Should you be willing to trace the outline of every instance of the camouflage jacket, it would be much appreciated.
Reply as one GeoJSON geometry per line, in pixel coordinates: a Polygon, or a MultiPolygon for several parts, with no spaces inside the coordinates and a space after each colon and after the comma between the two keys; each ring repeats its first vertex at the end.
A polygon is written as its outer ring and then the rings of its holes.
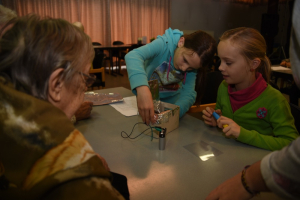
{"type": "Polygon", "coordinates": [[[105,169],[101,161],[90,145],[79,131],[75,129],[71,122],[62,111],[46,101],[38,99],[23,92],[15,90],[10,83],[0,76],[0,199],[54,199],[58,200],[63,199],[124,199],[111,184],[111,173],[105,169]]]}

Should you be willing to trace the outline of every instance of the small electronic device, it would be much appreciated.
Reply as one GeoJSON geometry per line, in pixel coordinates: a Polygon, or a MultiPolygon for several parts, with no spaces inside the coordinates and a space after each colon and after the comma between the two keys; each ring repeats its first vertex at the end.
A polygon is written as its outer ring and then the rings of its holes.
{"type": "Polygon", "coordinates": [[[159,137],[159,150],[163,150],[165,149],[166,141],[166,128],[164,128],[158,127],[160,128],[159,137]]]}

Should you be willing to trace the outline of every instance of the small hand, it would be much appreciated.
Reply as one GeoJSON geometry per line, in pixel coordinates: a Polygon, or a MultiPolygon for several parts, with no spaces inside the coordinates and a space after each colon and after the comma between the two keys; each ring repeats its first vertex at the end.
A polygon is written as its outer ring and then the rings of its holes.
{"type": "Polygon", "coordinates": [[[223,129],[223,131],[227,137],[233,136],[234,138],[238,138],[238,137],[240,134],[240,126],[233,121],[232,119],[222,116],[217,120],[218,127],[223,129]],[[229,126],[224,126],[227,125],[229,126]]]}
{"type": "MultiPolygon", "coordinates": [[[[217,121],[213,116],[212,114],[214,111],[215,110],[210,107],[206,107],[206,109],[202,111],[203,115],[202,116],[204,120],[205,123],[211,126],[217,126],[217,121]]],[[[220,109],[219,109],[215,111],[217,114],[221,115],[222,113],[220,109]]]]}
{"type": "Polygon", "coordinates": [[[252,194],[251,196],[244,188],[241,181],[241,173],[238,174],[232,178],[226,181],[213,190],[206,198],[206,200],[220,200],[218,199],[227,200],[237,199],[242,200],[247,200],[252,198],[252,194]]]}
{"type": "Polygon", "coordinates": [[[152,97],[152,95],[148,86],[141,86],[136,88],[137,92],[137,101],[138,109],[139,113],[142,118],[143,122],[149,125],[150,123],[155,124],[154,113],[154,107],[152,97]]]}
{"type": "Polygon", "coordinates": [[[80,120],[85,119],[90,117],[91,112],[93,104],[92,102],[86,101],[87,102],[83,102],[78,110],[76,111],[75,116],[77,121],[80,120]]]}

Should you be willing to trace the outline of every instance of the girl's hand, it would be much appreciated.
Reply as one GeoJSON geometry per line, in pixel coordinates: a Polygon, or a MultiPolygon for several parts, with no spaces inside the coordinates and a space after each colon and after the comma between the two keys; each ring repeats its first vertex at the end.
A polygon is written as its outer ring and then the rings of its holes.
{"type": "Polygon", "coordinates": [[[223,129],[223,131],[227,137],[233,136],[234,138],[238,138],[238,137],[240,134],[240,126],[235,123],[232,119],[222,116],[217,120],[217,123],[218,127],[223,129]],[[226,127],[224,127],[224,125],[229,125],[226,127]]]}
{"type": "Polygon", "coordinates": [[[143,122],[149,125],[150,123],[155,124],[154,115],[154,106],[153,104],[152,95],[148,86],[141,86],[136,88],[137,92],[137,103],[139,114],[142,118],[143,122]]]}
{"type": "MultiPolygon", "coordinates": [[[[206,109],[202,111],[203,115],[202,116],[204,120],[205,124],[207,124],[211,126],[217,126],[217,122],[215,118],[212,115],[213,112],[215,112],[213,111],[215,110],[210,107],[206,107],[206,109]]],[[[222,114],[221,110],[219,109],[214,111],[217,112],[216,113],[220,115],[222,114]]]]}

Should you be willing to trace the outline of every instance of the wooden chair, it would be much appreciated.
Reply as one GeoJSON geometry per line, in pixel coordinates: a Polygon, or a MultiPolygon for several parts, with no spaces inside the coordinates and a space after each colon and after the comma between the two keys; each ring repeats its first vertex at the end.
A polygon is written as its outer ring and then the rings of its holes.
{"type": "Polygon", "coordinates": [[[209,103],[211,104],[207,104],[195,105],[191,106],[189,110],[188,109],[188,113],[192,113],[201,112],[207,107],[211,107],[211,108],[215,109],[216,103],[209,103]]]}
{"type": "Polygon", "coordinates": [[[89,73],[92,74],[102,73],[101,74],[101,80],[99,79],[98,78],[92,86],[92,88],[93,90],[96,86],[97,88],[95,89],[104,89],[105,87],[105,69],[103,66],[102,68],[94,69],[90,69],[89,73]]]}
{"type": "MultiPolygon", "coordinates": [[[[121,68],[121,60],[125,60],[125,56],[128,52],[128,50],[112,50],[112,54],[111,56],[116,58],[116,68],[120,68],[115,70],[117,71],[116,72],[120,74],[121,68]]],[[[125,44],[121,41],[115,41],[114,40],[113,45],[123,45],[125,44]]],[[[113,69],[113,66],[112,67],[113,69]]]]}

